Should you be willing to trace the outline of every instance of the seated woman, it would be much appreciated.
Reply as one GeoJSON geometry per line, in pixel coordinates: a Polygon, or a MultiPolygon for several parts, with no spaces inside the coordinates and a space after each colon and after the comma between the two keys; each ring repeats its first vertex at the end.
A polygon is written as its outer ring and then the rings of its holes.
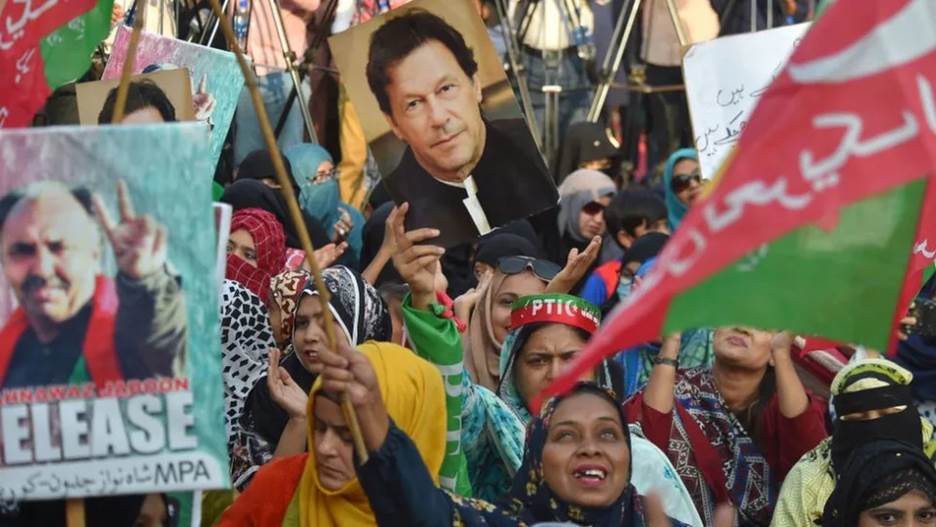
{"type": "Polygon", "coordinates": [[[620,406],[616,403],[614,395],[592,384],[580,384],[566,396],[554,398],[545,405],[540,416],[531,422],[521,470],[517,473],[509,498],[502,509],[485,501],[456,497],[438,488],[432,480],[433,468],[424,461],[420,451],[383,406],[369,362],[351,350],[345,349],[338,354],[327,354],[322,358],[326,366],[322,374],[323,388],[336,394],[347,393],[358,414],[364,443],[369,452],[369,461],[357,467],[358,478],[379,525],[482,525],[501,526],[532,525],[538,522],[565,521],[590,525],[639,527],[645,525],[667,525],[666,515],[655,508],[651,518],[646,517],[644,502],[630,483],[631,471],[630,435],[620,406]]]}
{"type": "Polygon", "coordinates": [[[284,155],[290,162],[296,182],[300,190],[298,197],[302,210],[319,222],[329,235],[332,242],[339,244],[347,240],[348,250],[338,259],[338,263],[356,268],[360,260],[363,238],[364,216],[355,208],[341,201],[338,179],[338,172],[330,153],[319,144],[301,143],[285,148],[284,155]]]}
{"type": "Polygon", "coordinates": [[[822,519],[823,527],[878,527],[891,526],[919,527],[936,525],[936,472],[931,461],[920,448],[900,441],[878,440],[869,443],[852,452],[844,463],[834,490],[825,507],[822,519]]]}
{"type": "MultiPolygon", "coordinates": [[[[241,466],[239,473],[235,475],[235,486],[243,487],[258,467],[275,457],[287,456],[301,453],[305,446],[306,413],[304,409],[308,393],[320,369],[317,356],[327,347],[326,331],[322,324],[322,305],[317,291],[311,280],[306,283],[296,306],[291,340],[292,352],[285,354],[275,349],[269,354],[269,369],[257,368],[251,372],[247,383],[253,386],[243,406],[243,412],[238,421],[242,434],[240,443],[252,445],[253,458],[248,466],[241,466]]],[[[329,307],[333,317],[337,342],[357,345],[369,340],[387,340],[390,336],[391,330],[388,310],[376,291],[355,272],[345,267],[339,266],[323,270],[322,277],[331,295],[329,307]]]]}
{"type": "MultiPolygon", "coordinates": [[[[240,526],[244,525],[281,526],[350,527],[376,524],[373,510],[395,505],[369,500],[355,474],[354,448],[350,431],[339,404],[341,393],[330,390],[319,379],[314,385],[307,400],[307,453],[275,460],[260,469],[251,485],[222,516],[219,526],[240,526]]],[[[444,387],[436,368],[404,348],[388,343],[368,342],[354,349],[344,346],[344,351],[356,361],[355,371],[366,370],[368,393],[352,390],[348,392],[358,401],[371,398],[381,401],[382,419],[390,419],[410,437],[421,467],[428,467],[427,481],[432,488],[438,480],[437,475],[445,454],[444,387]]],[[[357,411],[358,421],[372,421],[371,417],[360,404],[357,411]]],[[[397,517],[386,525],[411,525],[397,517]]],[[[394,486],[406,486],[396,479],[394,486]]]]}
{"type": "MultiPolygon", "coordinates": [[[[521,461],[525,427],[531,419],[526,402],[548,385],[559,370],[582,348],[597,328],[600,320],[598,309],[577,297],[561,294],[545,294],[526,296],[515,302],[509,316],[512,329],[507,335],[500,359],[500,399],[485,388],[475,384],[464,374],[458,330],[443,308],[434,302],[433,265],[437,258],[422,259],[421,253],[433,254],[431,246],[412,246],[394,256],[399,272],[410,284],[411,295],[403,301],[404,318],[414,350],[437,365],[444,374],[448,386],[460,386],[460,390],[453,390],[455,400],[449,408],[460,409],[461,437],[474,496],[491,501],[497,500],[507,493],[521,461]]],[[[693,525],[702,525],[686,489],[676,478],[666,476],[675,472],[663,453],[644,438],[634,435],[634,449],[639,453],[635,484],[640,491],[652,491],[660,495],[669,514],[693,525]]],[[[611,386],[611,364],[605,363],[598,368],[595,377],[606,386],[611,386]]]]}
{"type": "Polygon", "coordinates": [[[236,211],[232,216],[230,234],[227,246],[227,263],[225,278],[239,282],[264,301],[268,298],[270,278],[282,271],[286,257],[285,237],[283,227],[273,214],[261,209],[249,208],[236,211]]]}
{"type": "Polygon", "coordinates": [[[826,437],[824,425],[825,403],[807,393],[796,373],[790,355],[792,335],[738,327],[716,329],[713,339],[715,358],[713,368],[678,370],[677,356],[680,338],[678,334],[666,338],[644,391],[629,402],[629,419],[641,423],[649,439],[667,453],[690,492],[706,525],[712,524],[716,504],[730,502],[738,509],[740,525],[769,525],[784,476],[799,458],[826,437]]]}
{"type": "Polygon", "coordinates": [[[865,359],[848,364],[835,377],[831,385],[833,407],[836,415],[831,436],[801,458],[790,471],[784,481],[771,523],[771,527],[795,527],[822,523],[823,514],[837,481],[843,473],[842,468],[851,454],[869,443],[882,440],[897,441],[920,448],[929,459],[931,464],[936,463],[936,441],[931,423],[919,415],[910,390],[914,377],[909,371],[894,363],[883,359],[865,359]]]}

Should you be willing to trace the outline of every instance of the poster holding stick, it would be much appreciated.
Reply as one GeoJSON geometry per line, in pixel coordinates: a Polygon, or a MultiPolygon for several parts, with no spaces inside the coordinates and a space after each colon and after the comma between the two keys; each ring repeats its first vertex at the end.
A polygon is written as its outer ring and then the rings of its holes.
{"type": "Polygon", "coordinates": [[[442,232],[436,242],[447,247],[471,241],[491,229],[555,206],[558,200],[557,190],[520,110],[484,24],[471,2],[454,2],[446,0],[416,0],[328,39],[341,76],[341,81],[361,119],[362,128],[379,165],[386,188],[396,203],[410,202],[407,229],[434,227],[442,232]]]}
{"type": "Polygon", "coordinates": [[[0,201],[0,438],[0,501],[4,506],[22,501],[133,494],[160,495],[172,491],[228,487],[229,480],[223,422],[214,234],[207,161],[208,135],[203,124],[181,123],[152,126],[68,127],[0,132],[0,201]],[[66,243],[67,251],[53,250],[66,243]]]}

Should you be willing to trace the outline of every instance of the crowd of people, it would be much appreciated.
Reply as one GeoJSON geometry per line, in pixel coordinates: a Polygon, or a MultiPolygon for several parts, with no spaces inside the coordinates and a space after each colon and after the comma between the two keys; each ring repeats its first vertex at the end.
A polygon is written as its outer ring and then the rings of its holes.
{"type": "MultiPolygon", "coordinates": [[[[443,247],[438,227],[406,228],[410,203],[394,203],[378,181],[367,186],[373,162],[344,89],[307,102],[314,111],[327,98],[339,119],[317,121],[320,134],[333,126],[335,142],[303,142],[297,105],[288,113],[279,148],[315,252],[305,254],[269,152],[262,148],[248,96],[241,98],[229,175],[219,169],[218,200],[233,207],[221,301],[221,341],[227,442],[233,490],[204,493],[203,525],[282,525],[312,527],[367,525],[513,526],[549,523],[603,526],[936,526],[936,340],[902,332],[895,357],[848,343],[817,342],[785,330],[740,326],[691,328],[624,350],[598,364],[570,391],[534,409],[533,401],[588,344],[616,308],[636,290],[707,185],[689,138],[687,117],[658,126],[646,174],[622,173],[622,151],[601,124],[585,122],[582,94],[591,84],[572,43],[535,30],[522,41],[524,63],[535,83],[551,61],[564,66],[560,77],[575,86],[561,111],[561,144],[549,164],[561,199],[554,208],[500,225],[474,242],[443,247]],[[315,260],[329,299],[323,298],[308,261],[315,260]]],[[[291,85],[271,35],[257,30],[248,42],[273,116],[282,110],[291,85]]],[[[289,38],[300,55],[308,41],[296,36],[316,17],[318,1],[283,1],[289,38]]],[[[661,42],[645,35],[648,75],[666,83],[682,81],[661,42]]],[[[349,9],[341,2],[331,32],[368,20],[385,2],[359,2],[368,8],[349,9]]],[[[706,7],[698,39],[719,35],[716,0],[703,1],[706,7]]],[[[139,84],[126,112],[158,107],[139,84]]],[[[670,114],[686,102],[677,95],[649,113],[670,114]]],[[[920,299],[936,300],[936,277],[919,290],[920,299]]],[[[492,14],[487,2],[474,2],[483,17],[492,14]]],[[[660,0],[647,13],[667,13],[660,0]]],[[[798,2],[776,3],[794,13],[798,2]]],[[[253,24],[270,15],[262,7],[253,24]]]]}

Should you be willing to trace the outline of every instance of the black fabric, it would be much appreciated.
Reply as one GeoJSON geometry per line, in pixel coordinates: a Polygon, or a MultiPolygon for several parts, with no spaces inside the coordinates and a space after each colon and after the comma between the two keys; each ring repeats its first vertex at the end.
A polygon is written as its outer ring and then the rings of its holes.
{"type": "MultiPolygon", "coordinates": [[[[905,341],[899,341],[895,361],[912,372],[914,377],[911,387],[916,399],[922,401],[931,401],[936,400],[936,340],[913,334],[905,341]]],[[[936,275],[933,275],[925,284],[916,298],[933,299],[936,295],[936,275]]]]}
{"type": "Polygon", "coordinates": [[[632,262],[638,262],[642,264],[648,260],[657,256],[660,252],[669,238],[667,234],[656,232],[650,232],[637,239],[625,253],[621,260],[622,268],[632,262]]]}
{"type": "Polygon", "coordinates": [[[479,242],[474,258],[475,262],[481,262],[496,267],[499,260],[504,257],[513,256],[525,256],[533,258],[540,258],[541,254],[539,250],[528,240],[516,234],[495,232],[481,238],[479,242]]]}
{"type": "MultiPolygon", "coordinates": [[[[261,149],[249,153],[242,161],[238,167],[236,180],[247,179],[259,180],[270,179],[276,182],[278,181],[276,175],[272,157],[267,149],[261,149]]],[[[287,175],[294,190],[298,195],[299,189],[294,176],[290,162],[286,156],[281,154],[287,175]]]]}
{"type": "Polygon", "coordinates": [[[485,236],[489,236],[501,233],[505,234],[507,233],[522,237],[528,241],[536,247],[538,251],[542,251],[542,242],[538,236],[537,231],[528,219],[517,219],[506,224],[485,236]]]}
{"type": "Polygon", "coordinates": [[[869,442],[854,450],[842,463],[842,468],[836,470],[837,474],[836,485],[824,508],[822,527],[853,527],[857,525],[860,513],[881,504],[869,503],[869,499],[884,491],[875,501],[889,497],[893,492],[894,476],[910,469],[918,474],[914,478],[924,483],[924,493],[936,486],[936,472],[931,461],[924,454],[919,444],[912,445],[899,441],[884,440],[869,442]]]}
{"type": "MultiPolygon", "coordinates": [[[[270,188],[258,180],[238,178],[235,182],[226,189],[220,201],[231,205],[235,211],[247,208],[259,208],[272,213],[283,226],[286,239],[287,247],[301,249],[298,232],[290,217],[285,199],[278,190],[270,188]]],[[[313,218],[302,210],[303,218],[313,244],[317,248],[331,243],[325,229],[313,218]]]]}
{"type": "Polygon", "coordinates": [[[899,441],[911,446],[922,449],[922,428],[921,419],[915,405],[908,405],[907,409],[900,412],[879,417],[875,419],[859,421],[842,421],[841,416],[834,422],[831,449],[831,454],[834,468],[839,474],[849,456],[861,447],[869,443],[880,440],[899,441]]]}
{"type": "Polygon", "coordinates": [[[14,388],[60,384],[67,383],[82,354],[85,337],[92,312],[92,304],[90,300],[77,314],[62,324],[59,334],[54,340],[46,344],[41,343],[31,325],[17,341],[3,381],[2,388],[14,388]]]}
{"type": "MultiPolygon", "coordinates": [[[[528,127],[522,119],[485,122],[487,133],[483,155],[471,174],[479,188],[477,196],[492,228],[516,219],[527,217],[558,203],[558,192],[550,180],[545,164],[540,153],[530,139],[528,127]]],[[[388,190],[396,203],[409,202],[410,206],[406,224],[408,230],[431,226],[443,232],[437,243],[450,247],[475,241],[480,236],[463,203],[467,195],[465,189],[448,185],[436,180],[419,165],[411,149],[407,148],[399,164],[385,181],[388,190]]]]}
{"type": "MultiPolygon", "coordinates": [[[[146,495],[127,495],[84,498],[86,525],[93,526],[133,527],[140,513],[146,495]]],[[[22,501],[15,512],[0,513],[0,527],[66,526],[65,500],[22,501]]],[[[178,512],[174,507],[169,505],[167,496],[160,495],[167,506],[167,521],[161,525],[168,527],[175,527],[178,523],[178,512]]]]}
{"type": "Polygon", "coordinates": [[[899,471],[893,472],[883,477],[875,487],[866,492],[861,501],[865,504],[866,509],[876,508],[896,500],[911,491],[918,491],[928,498],[932,504],[936,504],[936,480],[930,479],[928,474],[915,468],[908,468],[899,471]]]}
{"type": "MultiPolygon", "coordinates": [[[[271,449],[275,450],[281,435],[289,419],[289,415],[272,399],[267,384],[267,375],[259,379],[248,396],[245,407],[248,411],[248,419],[252,420],[254,429],[261,437],[271,445],[271,449]]],[[[281,359],[280,366],[286,370],[299,387],[308,393],[317,376],[304,369],[295,352],[281,359]]]]}
{"type": "Polygon", "coordinates": [[[914,404],[910,387],[906,385],[891,385],[872,389],[849,393],[843,393],[835,396],[834,402],[836,414],[840,416],[880,409],[914,404]]]}
{"type": "Polygon", "coordinates": [[[458,297],[477,285],[477,281],[473,271],[472,260],[473,246],[468,243],[464,243],[448,248],[441,259],[442,271],[448,281],[448,285],[447,294],[453,299],[458,297]]]}
{"type": "Polygon", "coordinates": [[[584,121],[573,123],[568,127],[559,155],[554,176],[559,185],[570,173],[580,168],[583,163],[606,158],[615,158],[619,153],[618,148],[612,144],[605,128],[601,124],[584,121]]]}

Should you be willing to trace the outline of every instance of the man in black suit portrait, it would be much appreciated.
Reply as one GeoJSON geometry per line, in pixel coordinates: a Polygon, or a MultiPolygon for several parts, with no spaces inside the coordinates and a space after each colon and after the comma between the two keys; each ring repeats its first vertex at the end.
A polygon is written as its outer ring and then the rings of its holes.
{"type": "Polygon", "coordinates": [[[441,18],[424,10],[414,9],[392,17],[371,36],[366,71],[368,83],[395,136],[406,143],[407,147],[399,164],[385,180],[389,192],[396,202],[410,202],[407,228],[435,227],[443,231],[437,243],[448,246],[472,240],[501,224],[536,213],[556,204],[558,195],[524,121],[520,119],[489,121],[481,114],[482,85],[473,53],[460,33],[441,18]]]}

